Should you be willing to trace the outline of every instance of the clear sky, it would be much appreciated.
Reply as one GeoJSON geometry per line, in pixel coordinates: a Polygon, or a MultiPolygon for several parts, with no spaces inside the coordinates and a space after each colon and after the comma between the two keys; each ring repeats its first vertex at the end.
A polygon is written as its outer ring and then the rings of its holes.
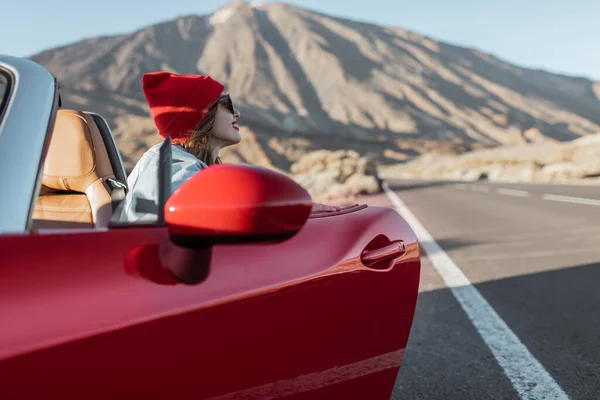
{"type": "MultiPolygon", "coordinates": [[[[480,49],[516,64],[600,80],[600,0],[351,0],[295,0],[290,3],[332,15],[390,26],[395,26],[418,32],[439,40],[480,49]]],[[[184,0],[161,1],[155,0],[58,0],[0,0],[0,54],[28,56],[42,50],[94,36],[130,32],[148,25],[183,15],[211,13],[228,1],[184,0]]]]}

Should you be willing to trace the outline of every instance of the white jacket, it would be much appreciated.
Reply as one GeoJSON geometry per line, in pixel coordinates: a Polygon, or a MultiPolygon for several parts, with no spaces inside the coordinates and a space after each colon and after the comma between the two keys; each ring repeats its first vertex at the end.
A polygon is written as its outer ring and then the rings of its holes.
{"type": "MultiPolygon", "coordinates": [[[[145,152],[132,171],[127,180],[129,190],[125,198],[114,213],[113,219],[122,222],[147,221],[152,222],[157,220],[158,202],[158,173],[159,149],[162,143],[158,143],[145,152]]],[[[188,179],[208,166],[203,162],[177,145],[172,145],[172,169],[171,192],[173,192],[188,179]]]]}

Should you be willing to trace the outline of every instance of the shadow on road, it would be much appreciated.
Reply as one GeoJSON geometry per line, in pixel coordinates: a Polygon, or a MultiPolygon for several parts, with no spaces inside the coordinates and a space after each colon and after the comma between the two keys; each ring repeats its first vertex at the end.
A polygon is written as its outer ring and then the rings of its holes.
{"type": "Polygon", "coordinates": [[[387,181],[389,186],[392,191],[400,192],[405,191],[422,189],[452,185],[458,183],[453,181],[414,181],[406,180],[408,181],[396,180],[390,180],[392,181],[387,181]]]}
{"type": "MultiPolygon", "coordinates": [[[[437,239],[435,240],[438,245],[447,252],[448,251],[456,250],[456,249],[468,247],[485,243],[485,241],[466,240],[459,238],[443,238],[441,239],[437,239]]],[[[427,254],[426,250],[421,249],[423,254],[427,254]]]]}
{"type": "MultiPolygon", "coordinates": [[[[600,391],[600,293],[600,262],[482,283],[475,286],[535,357],[573,400],[597,398],[600,391]]],[[[405,357],[392,399],[507,399],[518,398],[498,364],[449,289],[441,289],[419,294],[415,318],[405,357]]]]}

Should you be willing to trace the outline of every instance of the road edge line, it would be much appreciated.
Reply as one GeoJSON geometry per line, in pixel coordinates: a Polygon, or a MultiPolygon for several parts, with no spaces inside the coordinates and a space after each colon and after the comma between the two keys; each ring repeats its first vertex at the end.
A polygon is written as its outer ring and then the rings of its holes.
{"type": "Polygon", "coordinates": [[[470,281],[462,271],[443,250],[417,218],[404,203],[397,194],[390,189],[386,181],[382,183],[383,189],[397,211],[411,227],[417,236],[421,246],[437,271],[440,275],[495,358],[521,399],[565,400],[569,398],[565,392],[527,348],[470,281]]]}

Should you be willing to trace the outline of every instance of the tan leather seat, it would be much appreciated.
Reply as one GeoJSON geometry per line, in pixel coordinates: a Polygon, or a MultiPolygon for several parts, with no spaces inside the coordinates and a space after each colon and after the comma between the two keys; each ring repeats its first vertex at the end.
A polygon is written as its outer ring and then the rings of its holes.
{"type": "Polygon", "coordinates": [[[100,132],[92,116],[78,110],[58,109],[55,124],[45,161],[42,182],[42,190],[34,208],[32,228],[36,229],[107,227],[112,214],[111,187],[106,180],[115,177],[107,151],[100,132]]]}

